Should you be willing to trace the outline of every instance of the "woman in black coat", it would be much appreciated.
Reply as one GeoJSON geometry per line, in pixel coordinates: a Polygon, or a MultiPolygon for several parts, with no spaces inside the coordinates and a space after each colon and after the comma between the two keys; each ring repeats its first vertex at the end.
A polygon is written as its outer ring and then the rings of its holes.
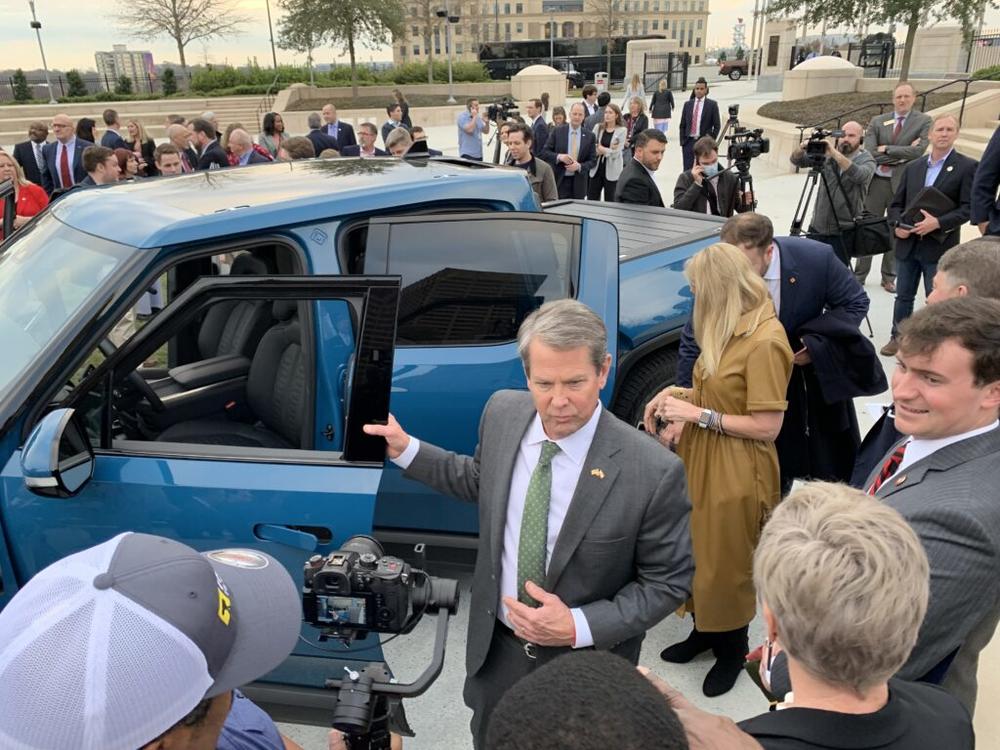
{"type": "Polygon", "coordinates": [[[125,140],[127,148],[134,153],[138,163],[139,176],[144,177],[157,176],[159,173],[156,166],[154,153],[157,144],[147,135],[143,126],[138,120],[129,120],[127,124],[128,136],[125,140]]]}
{"type": "Polygon", "coordinates": [[[653,94],[650,106],[651,114],[653,121],[653,127],[666,134],[675,104],[672,92],[668,90],[666,79],[660,79],[657,91],[653,94]]]}
{"type": "Polygon", "coordinates": [[[634,97],[629,103],[629,113],[625,115],[624,122],[626,129],[626,137],[625,150],[630,158],[634,148],[634,141],[636,136],[644,130],[648,129],[649,125],[648,117],[645,113],[645,103],[643,99],[639,97],[634,97]]]}

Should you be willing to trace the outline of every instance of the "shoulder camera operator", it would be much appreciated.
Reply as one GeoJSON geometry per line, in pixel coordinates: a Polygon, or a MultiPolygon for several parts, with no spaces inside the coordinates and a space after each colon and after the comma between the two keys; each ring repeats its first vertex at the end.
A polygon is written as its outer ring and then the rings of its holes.
{"type": "MultiPolygon", "coordinates": [[[[866,198],[869,184],[875,172],[876,164],[874,158],[863,146],[863,128],[859,123],[851,121],[843,125],[842,135],[835,146],[831,138],[825,138],[825,159],[822,164],[821,172],[823,187],[817,191],[817,196],[809,233],[811,238],[831,245],[840,259],[847,265],[850,248],[845,247],[842,234],[854,228],[854,217],[861,214],[866,198]]],[[[809,150],[809,141],[805,141],[791,154],[791,162],[798,167],[814,167],[818,166],[809,150]]]]}
{"type": "Polygon", "coordinates": [[[718,145],[712,137],[706,136],[699,139],[693,147],[695,163],[692,168],[680,174],[675,185],[673,208],[726,217],[731,217],[734,213],[746,211],[749,207],[741,200],[738,177],[732,172],[720,167],[718,155],[718,145]]]}

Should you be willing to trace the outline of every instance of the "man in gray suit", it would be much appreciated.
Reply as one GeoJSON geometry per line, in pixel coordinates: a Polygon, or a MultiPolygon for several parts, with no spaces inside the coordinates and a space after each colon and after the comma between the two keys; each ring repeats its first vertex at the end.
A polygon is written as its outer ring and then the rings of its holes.
{"type": "Polygon", "coordinates": [[[409,437],[390,415],[387,426],[366,425],[366,432],[386,437],[388,456],[411,477],[449,495],[479,504],[479,546],[473,582],[466,661],[465,702],[474,712],[471,726],[476,748],[484,748],[489,714],[507,689],[538,666],[576,647],[609,650],[636,663],[645,632],[689,597],[692,572],[687,489],[682,463],[650,438],[617,419],[599,405],[599,393],[606,383],[610,366],[605,325],[593,311],[571,299],[545,304],[523,321],[517,338],[530,392],[501,391],[493,395],[483,411],[475,456],[460,456],[409,437]]]}
{"type": "MultiPolygon", "coordinates": [[[[864,148],[874,156],[877,165],[874,177],[869,184],[866,208],[873,215],[884,216],[901,182],[903,169],[910,162],[922,156],[927,148],[931,119],[928,115],[913,110],[916,98],[915,88],[907,82],[897,84],[893,94],[894,112],[877,115],[871,119],[865,134],[864,148]]],[[[894,252],[884,253],[881,264],[881,284],[890,293],[895,293],[895,261],[894,252]]],[[[862,256],[856,260],[855,275],[863,286],[872,264],[872,256],[862,256]]]]}

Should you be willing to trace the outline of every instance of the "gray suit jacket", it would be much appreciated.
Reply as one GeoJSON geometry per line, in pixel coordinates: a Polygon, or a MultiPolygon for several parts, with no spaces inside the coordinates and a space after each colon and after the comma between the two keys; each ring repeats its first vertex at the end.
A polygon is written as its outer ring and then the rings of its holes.
{"type": "Polygon", "coordinates": [[[884,165],[894,167],[891,179],[892,190],[898,189],[902,178],[903,166],[924,154],[929,142],[928,136],[932,118],[926,114],[912,109],[899,135],[893,144],[892,134],[895,127],[894,112],[889,112],[874,116],[866,129],[864,140],[864,148],[874,156],[877,165],[884,165]],[[877,148],[883,144],[887,147],[885,153],[879,153],[877,148]],[[920,141],[916,146],[910,146],[918,137],[920,141]]]}
{"type": "MultiPolygon", "coordinates": [[[[690,506],[682,462],[650,437],[635,430],[604,410],[548,566],[545,589],[558,595],[567,606],[582,608],[596,645],[636,660],[644,633],[688,598],[693,570],[689,525],[690,506]]],[[[497,618],[501,558],[510,482],[521,439],[536,413],[531,396],[523,391],[499,391],[491,397],[483,412],[475,456],[460,456],[424,442],[404,475],[457,498],[479,504],[480,538],[473,583],[467,650],[467,675],[476,675],[486,659],[497,618]]],[[[539,651],[554,653],[565,649],[552,648],[539,651]]]]}
{"type": "MultiPolygon", "coordinates": [[[[976,678],[979,652],[989,641],[1000,617],[1000,427],[988,433],[954,443],[905,468],[881,487],[876,495],[903,515],[918,535],[929,557],[931,575],[929,608],[910,658],[896,676],[910,680],[922,677],[958,649],[942,685],[973,712],[977,687],[976,678]]],[[[881,460],[865,485],[870,486],[882,465],[881,460]]]]}

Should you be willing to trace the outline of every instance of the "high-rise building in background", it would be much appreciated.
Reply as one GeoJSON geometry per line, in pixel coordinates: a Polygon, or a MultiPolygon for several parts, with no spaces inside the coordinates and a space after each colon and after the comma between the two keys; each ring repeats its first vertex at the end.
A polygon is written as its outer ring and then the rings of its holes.
{"type": "MultiPolygon", "coordinates": [[[[450,11],[461,19],[452,29],[455,61],[477,61],[480,44],[519,41],[544,41],[542,56],[547,56],[552,23],[555,41],[602,37],[601,25],[597,18],[609,17],[608,4],[616,24],[615,37],[661,36],[679,41],[679,51],[689,53],[692,64],[701,63],[705,56],[709,10],[709,0],[578,0],[544,1],[547,10],[559,9],[552,12],[543,11],[543,0],[510,1],[506,0],[451,0],[448,5],[450,11]]],[[[404,37],[393,42],[394,63],[426,62],[430,50],[435,60],[446,61],[445,22],[434,13],[445,4],[442,0],[403,0],[408,13],[404,37]]]]}
{"type": "Polygon", "coordinates": [[[98,74],[104,79],[103,83],[108,90],[112,90],[121,76],[128,76],[132,81],[134,90],[138,92],[149,90],[148,82],[156,77],[152,54],[148,51],[127,51],[127,45],[115,44],[111,52],[101,51],[95,52],[95,61],[98,74]]]}

